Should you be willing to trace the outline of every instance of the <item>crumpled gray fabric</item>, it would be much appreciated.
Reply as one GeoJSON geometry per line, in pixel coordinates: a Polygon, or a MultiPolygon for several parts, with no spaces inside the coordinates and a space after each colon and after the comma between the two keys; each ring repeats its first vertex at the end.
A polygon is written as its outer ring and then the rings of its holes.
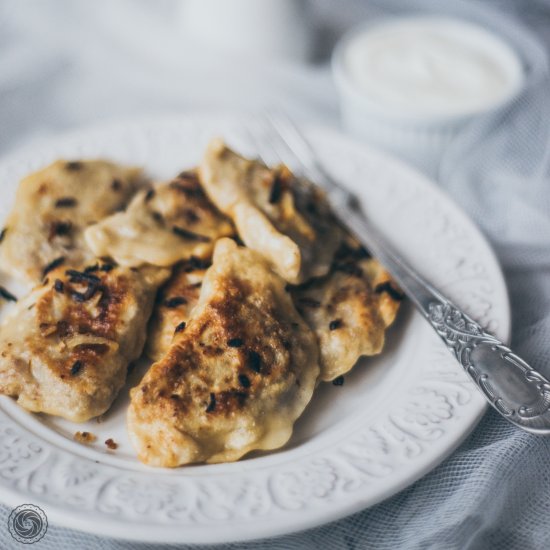
{"type": "MultiPolygon", "coordinates": [[[[550,1],[506,0],[474,3],[458,2],[376,0],[309,1],[311,18],[322,33],[316,62],[308,66],[280,66],[220,61],[215,54],[191,50],[179,40],[175,0],[139,1],[2,0],[0,10],[0,154],[67,129],[115,117],[178,111],[199,107],[258,109],[275,103],[283,106],[297,119],[337,124],[337,101],[325,55],[340,32],[364,17],[407,10],[447,10],[491,23],[488,7],[530,27],[547,49],[550,42],[550,1]]],[[[258,542],[223,546],[236,549],[393,549],[543,550],[550,547],[550,439],[528,435],[508,424],[494,412],[488,412],[471,436],[446,461],[417,483],[381,504],[343,520],[310,531],[258,542]]],[[[439,165],[438,181],[472,217],[491,240],[504,269],[510,293],[513,315],[513,347],[537,368],[549,375],[550,309],[550,102],[548,70],[542,57],[523,97],[497,118],[468,127],[447,150],[439,165]]],[[[61,550],[86,549],[123,550],[160,548],[156,545],[128,543],[52,526],[36,548],[61,550]]],[[[11,538],[5,526],[10,509],[0,505],[0,548],[24,548],[11,538]]]]}

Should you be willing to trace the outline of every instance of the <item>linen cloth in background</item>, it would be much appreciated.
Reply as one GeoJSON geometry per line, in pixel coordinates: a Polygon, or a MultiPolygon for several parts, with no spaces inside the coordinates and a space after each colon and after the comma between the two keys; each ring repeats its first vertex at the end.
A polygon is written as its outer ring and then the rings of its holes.
{"type": "MultiPolygon", "coordinates": [[[[481,5],[488,5],[531,26],[548,48],[550,44],[550,0],[507,0],[475,3],[424,1],[310,0],[309,8],[316,27],[322,30],[315,64],[300,65],[219,60],[214,53],[193,48],[178,31],[178,0],[94,0],[0,0],[0,155],[35,140],[44,139],[64,130],[110,118],[216,107],[254,110],[278,103],[298,120],[338,124],[337,100],[326,57],[336,37],[351,24],[371,15],[418,8],[466,13],[476,20],[481,5]]],[[[467,441],[438,468],[406,490],[379,505],[341,521],[306,532],[264,541],[223,546],[234,549],[399,549],[540,550],[550,548],[550,440],[526,435],[490,411],[467,441]]],[[[490,124],[473,126],[458,137],[442,159],[438,179],[460,205],[467,210],[490,239],[505,270],[513,311],[513,347],[537,368],[549,375],[550,309],[550,193],[549,154],[550,98],[547,68],[541,63],[525,97],[510,109],[505,117],[490,124]]],[[[37,549],[74,550],[146,550],[160,546],[124,542],[93,536],[50,525],[46,537],[36,544],[37,549]]],[[[12,539],[5,527],[10,509],[0,505],[0,548],[24,548],[12,539]]]]}

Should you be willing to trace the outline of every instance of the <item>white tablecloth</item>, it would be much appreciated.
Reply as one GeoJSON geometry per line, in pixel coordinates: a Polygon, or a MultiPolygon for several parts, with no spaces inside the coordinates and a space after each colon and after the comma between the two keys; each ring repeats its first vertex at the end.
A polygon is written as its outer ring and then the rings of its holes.
{"type": "MultiPolygon", "coordinates": [[[[65,130],[113,118],[205,108],[256,110],[275,105],[285,108],[295,119],[338,124],[337,100],[325,54],[340,31],[369,14],[400,9],[398,1],[309,1],[312,21],[322,31],[317,61],[308,65],[242,60],[197,47],[182,36],[177,0],[1,0],[0,5],[0,155],[35,140],[41,140],[65,130]]],[[[416,484],[377,506],[342,521],[304,533],[230,548],[309,549],[550,549],[550,440],[528,436],[490,412],[471,436],[449,459],[416,484]]],[[[439,182],[467,209],[493,242],[505,270],[512,301],[514,328],[513,345],[535,366],[550,375],[548,362],[550,334],[550,181],[548,175],[550,100],[547,75],[543,73],[530,94],[503,120],[486,128],[474,128],[459,140],[442,161],[439,182]]],[[[50,525],[47,534],[35,547],[54,550],[154,548],[89,535],[50,525]]],[[[545,39],[544,30],[550,28],[550,5],[542,1],[493,1],[495,7],[525,21],[545,39]]],[[[12,540],[5,526],[10,509],[2,506],[0,510],[0,546],[7,549],[24,547],[12,540]]]]}

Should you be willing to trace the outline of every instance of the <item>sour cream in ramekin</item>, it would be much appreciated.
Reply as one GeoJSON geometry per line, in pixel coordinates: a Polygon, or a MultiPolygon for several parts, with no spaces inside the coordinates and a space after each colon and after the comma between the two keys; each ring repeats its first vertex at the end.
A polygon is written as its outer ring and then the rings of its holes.
{"type": "Polygon", "coordinates": [[[411,17],[370,27],[350,37],[341,54],[346,77],[357,92],[382,109],[396,116],[448,116],[469,114],[493,108],[514,96],[521,87],[523,80],[523,71],[518,55],[498,36],[476,25],[455,19],[435,17],[411,17]]]}
{"type": "Polygon", "coordinates": [[[404,156],[414,155],[414,149],[420,147],[436,149],[443,146],[457,130],[474,117],[493,112],[515,98],[524,86],[525,74],[520,56],[502,37],[480,26],[462,19],[430,15],[418,15],[368,23],[351,31],[340,41],[333,55],[333,72],[340,95],[344,124],[353,134],[368,138],[387,149],[404,148],[412,151],[404,156]]]}

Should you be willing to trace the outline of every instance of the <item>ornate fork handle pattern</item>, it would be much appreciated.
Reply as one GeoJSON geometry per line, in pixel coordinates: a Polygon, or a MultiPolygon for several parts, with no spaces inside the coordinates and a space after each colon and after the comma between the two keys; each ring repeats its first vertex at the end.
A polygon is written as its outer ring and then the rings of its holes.
{"type": "Polygon", "coordinates": [[[374,227],[367,221],[358,208],[341,203],[343,215],[341,219],[346,221],[355,234],[382,262],[416,306],[423,314],[492,406],[509,421],[527,431],[543,435],[550,435],[550,381],[513,352],[495,336],[487,332],[428,282],[401,257],[391,247],[374,227]]]}
{"type": "Polygon", "coordinates": [[[541,374],[516,355],[493,335],[484,331],[482,327],[449,302],[435,301],[428,304],[428,318],[433,327],[467,372],[485,395],[490,403],[502,414],[513,422],[531,430],[536,430],[540,423],[538,419],[550,410],[550,382],[541,374]]]}

